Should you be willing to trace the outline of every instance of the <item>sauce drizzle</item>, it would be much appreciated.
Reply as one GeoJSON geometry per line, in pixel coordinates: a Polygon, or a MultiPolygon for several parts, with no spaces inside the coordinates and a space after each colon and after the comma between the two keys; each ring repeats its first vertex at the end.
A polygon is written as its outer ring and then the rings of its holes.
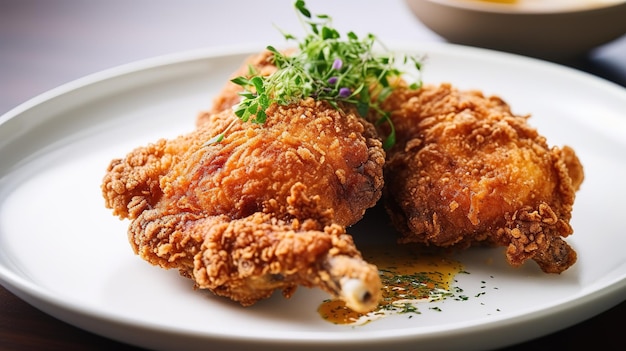
{"type": "Polygon", "coordinates": [[[357,313],[346,307],[342,300],[326,300],[318,307],[318,312],[323,319],[334,324],[355,324],[362,325],[389,315],[410,313],[419,314],[418,303],[441,300],[455,295],[451,290],[455,275],[463,271],[462,264],[445,256],[428,252],[409,245],[392,245],[380,247],[365,247],[361,248],[364,259],[378,266],[381,279],[383,284],[382,293],[382,298],[377,309],[367,314],[357,313]]]}

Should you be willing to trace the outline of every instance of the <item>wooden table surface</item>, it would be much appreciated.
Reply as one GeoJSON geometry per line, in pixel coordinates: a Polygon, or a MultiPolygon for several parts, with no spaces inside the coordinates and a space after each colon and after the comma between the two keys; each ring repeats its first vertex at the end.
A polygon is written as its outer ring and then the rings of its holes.
{"type": "MultiPolygon", "coordinates": [[[[251,0],[224,1],[160,0],[57,1],[1,0],[0,8],[0,114],[45,91],[88,74],[129,62],[164,54],[200,48],[249,43],[265,43],[282,42],[282,38],[269,23],[279,23],[283,29],[298,31],[300,27],[294,20],[289,0],[277,0],[265,2],[276,6],[272,9],[251,0]],[[245,24],[235,27],[234,22],[245,24]]],[[[0,286],[0,350],[137,350],[141,349],[92,334],[58,320],[34,308],[0,286]]],[[[380,16],[380,1],[348,1],[340,3],[310,1],[320,12],[332,14],[340,30],[346,30],[340,24],[349,23],[356,32],[374,32],[384,41],[444,41],[426,28],[411,15],[401,0],[385,1],[384,16],[380,16]]],[[[626,302],[621,303],[594,317],[561,331],[505,349],[524,350],[547,345],[558,345],[558,349],[570,349],[591,342],[594,348],[611,347],[624,344],[621,321],[626,314],[626,302]]],[[[586,57],[561,63],[596,75],[626,87],[626,36],[592,52],[586,57]]]]}

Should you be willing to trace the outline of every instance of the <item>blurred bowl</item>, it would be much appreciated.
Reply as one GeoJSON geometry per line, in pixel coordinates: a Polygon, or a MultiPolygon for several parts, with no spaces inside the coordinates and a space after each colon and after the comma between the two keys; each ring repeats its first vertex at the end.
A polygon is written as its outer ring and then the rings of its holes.
{"type": "Polygon", "coordinates": [[[626,33],[626,0],[406,0],[409,7],[423,24],[450,42],[504,51],[556,61],[570,60],[584,55],[594,48],[614,40],[626,33]]]}

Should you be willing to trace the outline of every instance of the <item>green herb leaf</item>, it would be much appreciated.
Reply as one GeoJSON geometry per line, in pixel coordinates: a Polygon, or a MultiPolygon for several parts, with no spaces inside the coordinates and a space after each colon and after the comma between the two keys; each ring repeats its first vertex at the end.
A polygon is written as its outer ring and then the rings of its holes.
{"type": "Polygon", "coordinates": [[[311,14],[309,10],[306,8],[305,1],[301,0],[299,0],[294,3],[295,8],[299,10],[301,14],[308,18],[311,18],[311,14]]]}

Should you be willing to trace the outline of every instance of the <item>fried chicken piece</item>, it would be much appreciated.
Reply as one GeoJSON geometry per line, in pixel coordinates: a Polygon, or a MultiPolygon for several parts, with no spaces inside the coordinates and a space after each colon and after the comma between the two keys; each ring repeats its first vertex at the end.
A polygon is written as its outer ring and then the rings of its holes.
{"type": "Polygon", "coordinates": [[[196,286],[230,298],[247,306],[271,295],[272,291],[282,288],[284,296],[290,296],[298,285],[310,287],[316,286],[345,301],[354,310],[363,312],[376,308],[380,294],[380,281],[376,267],[365,262],[344,228],[359,220],[381,197],[383,183],[382,172],[385,154],[371,124],[349,111],[342,112],[325,103],[307,99],[298,104],[287,106],[274,105],[266,111],[268,118],[264,125],[241,122],[229,108],[217,114],[208,114],[196,130],[171,140],[164,140],[136,149],[123,158],[112,160],[103,181],[102,190],[106,205],[117,217],[131,219],[128,235],[134,251],[150,263],[166,268],[178,268],[181,274],[194,280],[196,286]],[[222,131],[226,131],[222,142],[206,143],[222,131]]]}
{"type": "Polygon", "coordinates": [[[388,161],[385,168],[385,202],[393,223],[401,233],[401,243],[414,242],[445,247],[467,247],[481,243],[506,247],[506,258],[511,265],[518,266],[528,259],[534,260],[545,273],[561,273],[576,262],[576,252],[562,239],[573,233],[570,221],[576,193],[584,178],[582,165],[571,147],[549,147],[545,138],[527,123],[528,116],[515,116],[507,104],[498,97],[487,97],[477,91],[460,91],[449,84],[428,86],[418,90],[400,89],[386,102],[386,108],[392,111],[391,117],[397,132],[397,144],[388,153],[388,161]]]}

